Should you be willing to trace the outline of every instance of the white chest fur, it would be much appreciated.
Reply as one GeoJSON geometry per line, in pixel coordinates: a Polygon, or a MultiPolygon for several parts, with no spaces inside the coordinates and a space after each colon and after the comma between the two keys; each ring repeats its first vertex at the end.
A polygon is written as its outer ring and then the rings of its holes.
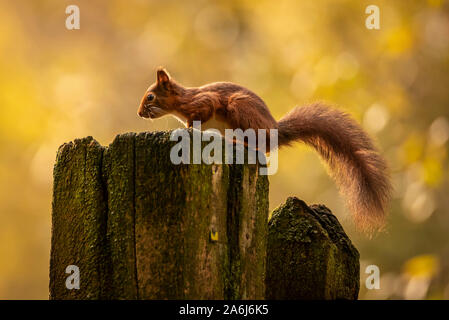
{"type": "MultiPolygon", "coordinates": [[[[201,130],[204,131],[212,129],[218,130],[224,137],[225,133],[225,129],[232,129],[226,122],[218,120],[217,119],[216,115],[212,116],[208,121],[204,122],[201,123],[201,130]]],[[[175,112],[171,114],[178,120],[186,126],[187,125],[187,121],[184,116],[183,116],[179,113],[175,112]]]]}
{"type": "Polygon", "coordinates": [[[206,131],[204,130],[214,129],[218,130],[224,137],[225,133],[225,129],[233,129],[226,123],[228,122],[221,121],[217,119],[216,115],[215,114],[212,118],[207,121],[203,123],[201,123],[201,130],[206,131]]]}

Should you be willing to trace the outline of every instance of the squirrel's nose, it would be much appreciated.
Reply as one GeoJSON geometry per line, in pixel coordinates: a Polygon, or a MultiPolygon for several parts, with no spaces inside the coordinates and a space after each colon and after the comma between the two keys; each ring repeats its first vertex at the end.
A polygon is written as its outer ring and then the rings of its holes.
{"type": "Polygon", "coordinates": [[[140,110],[139,108],[138,112],[137,112],[140,117],[145,118],[149,118],[149,114],[147,113],[143,110],[140,110]]]}

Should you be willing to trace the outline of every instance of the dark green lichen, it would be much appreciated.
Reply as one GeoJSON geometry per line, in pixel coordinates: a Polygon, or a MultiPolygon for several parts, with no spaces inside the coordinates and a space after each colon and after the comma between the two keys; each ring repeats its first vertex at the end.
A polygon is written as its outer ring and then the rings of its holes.
{"type": "Polygon", "coordinates": [[[291,196],[285,203],[273,211],[268,227],[267,270],[266,288],[268,299],[357,299],[359,287],[359,254],[345,233],[335,216],[324,206],[313,206],[309,207],[302,201],[291,196]]]}
{"type": "Polygon", "coordinates": [[[268,182],[266,177],[258,177],[255,165],[173,165],[169,159],[171,147],[177,142],[170,141],[170,132],[138,133],[120,134],[107,149],[102,147],[90,137],[63,145],[59,150],[55,167],[52,246],[50,276],[51,298],[58,299],[112,299],[181,299],[264,298],[264,286],[266,223],[268,208],[268,182]],[[81,290],[66,290],[64,269],[69,263],[81,266],[81,290]],[[220,235],[217,242],[209,242],[209,235],[212,228],[220,235]],[[255,225],[246,223],[248,219],[255,221],[255,225]],[[251,234],[250,240],[244,235],[251,234]]]}

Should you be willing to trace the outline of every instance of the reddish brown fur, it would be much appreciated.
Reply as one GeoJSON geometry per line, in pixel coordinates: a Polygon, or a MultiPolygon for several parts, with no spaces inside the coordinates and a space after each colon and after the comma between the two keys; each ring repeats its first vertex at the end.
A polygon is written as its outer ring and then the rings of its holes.
{"type": "Polygon", "coordinates": [[[358,226],[366,231],[376,230],[383,226],[391,191],[391,187],[385,160],[380,156],[370,138],[357,123],[346,114],[321,104],[295,108],[278,122],[275,121],[263,100],[250,90],[236,84],[224,82],[213,83],[197,88],[186,88],[176,83],[163,68],[157,71],[157,82],[148,89],[143,98],[138,113],[141,117],[156,118],[166,114],[173,114],[185,121],[187,127],[191,127],[194,119],[206,123],[214,117],[232,129],[279,129],[279,146],[289,145],[295,141],[301,141],[315,148],[323,159],[328,163],[331,176],[335,179],[339,189],[346,198],[358,226]],[[150,102],[147,97],[151,92],[156,98],[150,102]]]}
{"type": "Polygon", "coordinates": [[[287,145],[296,140],[300,140],[316,149],[320,155],[328,164],[331,176],[335,179],[341,193],[347,198],[348,204],[358,226],[368,232],[376,230],[383,226],[391,192],[391,186],[386,163],[380,155],[369,137],[357,123],[346,114],[338,110],[329,108],[321,104],[316,104],[306,107],[299,107],[294,109],[279,121],[279,145],[287,145]]]}

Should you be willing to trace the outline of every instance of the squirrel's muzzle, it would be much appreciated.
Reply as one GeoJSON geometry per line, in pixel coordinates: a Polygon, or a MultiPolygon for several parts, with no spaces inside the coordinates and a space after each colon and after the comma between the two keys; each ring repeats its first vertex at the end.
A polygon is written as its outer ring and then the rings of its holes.
{"type": "Polygon", "coordinates": [[[167,114],[167,111],[158,107],[147,105],[149,104],[143,104],[139,107],[138,112],[138,114],[140,117],[148,119],[149,118],[153,119],[161,117],[167,114]]]}
{"type": "Polygon", "coordinates": [[[138,116],[142,117],[143,118],[150,118],[150,114],[145,110],[145,108],[140,107],[138,110],[138,116]]]}

